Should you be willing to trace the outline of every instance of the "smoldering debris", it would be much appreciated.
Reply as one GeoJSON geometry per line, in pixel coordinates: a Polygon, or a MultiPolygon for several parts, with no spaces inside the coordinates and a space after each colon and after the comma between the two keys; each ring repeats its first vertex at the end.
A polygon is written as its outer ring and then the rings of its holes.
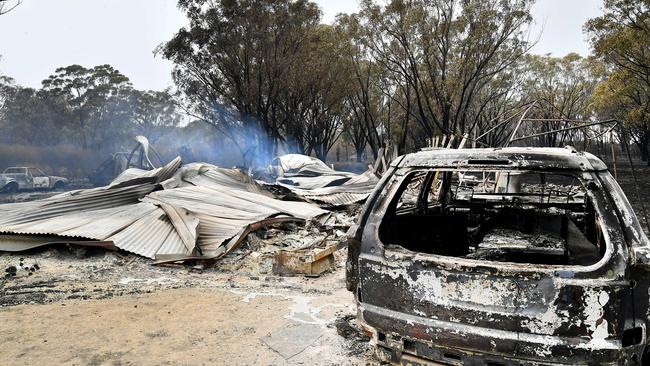
{"type": "Polygon", "coordinates": [[[270,167],[271,174],[276,178],[274,186],[281,193],[290,194],[298,198],[312,202],[326,208],[342,206],[358,203],[364,201],[377,184],[378,178],[371,170],[361,174],[337,171],[315,158],[297,154],[287,154],[274,159],[270,167]]]}
{"type": "MultiPolygon", "coordinates": [[[[50,244],[63,243],[85,246],[97,246],[109,249],[119,249],[153,259],[157,264],[189,261],[218,259],[237,248],[250,233],[271,225],[294,223],[300,237],[295,236],[296,232],[286,234],[282,239],[298,245],[279,245],[276,239],[269,240],[273,248],[282,249],[290,257],[297,253],[301,254],[300,258],[309,258],[310,251],[315,253],[318,263],[321,256],[329,262],[352,221],[352,216],[328,210],[318,206],[330,207],[359,202],[365,198],[376,180],[368,176],[337,172],[318,161],[303,166],[310,169],[309,177],[305,176],[305,169],[298,169],[302,183],[310,179],[320,182],[302,184],[312,188],[313,195],[302,193],[303,188],[294,188],[303,201],[281,200],[284,196],[275,194],[268,184],[262,184],[238,169],[226,169],[203,163],[182,164],[179,157],[164,166],[150,170],[133,168],[125,170],[108,186],[67,192],[38,201],[0,205],[0,250],[16,252],[50,244]],[[313,240],[319,244],[301,242],[301,231],[315,229],[323,234],[313,240]],[[322,184],[323,176],[346,176],[345,182],[322,184]],[[312,199],[315,194],[326,198],[328,193],[317,189],[339,189],[331,194],[334,199],[312,199]],[[360,186],[367,187],[366,193],[361,193],[360,186]],[[321,254],[324,248],[328,248],[328,254],[321,254]]],[[[278,177],[278,181],[287,178],[284,174],[278,177]]],[[[275,182],[276,187],[286,183],[275,182]]]]}

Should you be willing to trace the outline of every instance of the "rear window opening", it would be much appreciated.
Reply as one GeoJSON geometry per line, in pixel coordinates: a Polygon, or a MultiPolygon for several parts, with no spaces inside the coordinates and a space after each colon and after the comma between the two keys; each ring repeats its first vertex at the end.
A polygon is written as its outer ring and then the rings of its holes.
{"type": "Polygon", "coordinates": [[[556,173],[494,170],[490,171],[431,170],[411,173],[406,177],[389,206],[379,229],[380,239],[388,250],[401,248],[416,252],[489,261],[557,265],[590,265],[599,261],[605,253],[605,244],[596,211],[581,178],[572,174],[556,173]]]}

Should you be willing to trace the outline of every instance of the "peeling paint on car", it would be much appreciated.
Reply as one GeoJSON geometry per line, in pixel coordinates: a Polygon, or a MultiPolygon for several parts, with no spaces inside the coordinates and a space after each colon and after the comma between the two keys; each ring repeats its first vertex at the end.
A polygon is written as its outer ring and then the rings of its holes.
{"type": "MultiPolygon", "coordinates": [[[[556,148],[504,148],[500,149],[434,150],[410,154],[396,160],[369,199],[360,217],[359,226],[350,231],[346,283],[357,299],[359,320],[375,332],[374,342],[378,349],[388,353],[392,362],[420,360],[431,362],[480,365],[615,364],[639,364],[650,361],[645,355],[650,297],[650,245],[627,199],[602,162],[591,154],[556,148]],[[423,198],[432,193],[440,174],[435,172],[497,171],[492,183],[496,186],[500,174],[511,172],[530,172],[541,175],[558,174],[579,180],[584,188],[586,213],[573,212],[565,205],[539,204],[543,225],[559,222],[556,229],[566,243],[572,238],[590,237],[600,243],[600,253],[593,261],[559,264],[520,261],[473,258],[460,254],[429,253],[383,240],[381,231],[387,216],[396,217],[396,202],[409,178],[420,171],[426,174],[412,219],[396,220],[405,227],[390,226],[390,237],[413,237],[411,231],[445,217],[440,206],[422,206],[423,198]]],[[[487,203],[477,198],[468,203],[454,206],[450,224],[437,230],[475,230],[455,225],[454,218],[471,213],[471,217],[484,215],[480,208],[487,203]]],[[[515,240],[506,236],[492,242],[496,249],[515,240]]],[[[574,247],[562,255],[579,257],[581,250],[574,247]]],[[[511,200],[526,213],[535,216],[535,211],[511,200]]],[[[454,240],[454,232],[445,236],[434,230],[429,235],[442,235],[449,240],[454,240]]],[[[571,239],[575,243],[587,239],[571,239]]]]}

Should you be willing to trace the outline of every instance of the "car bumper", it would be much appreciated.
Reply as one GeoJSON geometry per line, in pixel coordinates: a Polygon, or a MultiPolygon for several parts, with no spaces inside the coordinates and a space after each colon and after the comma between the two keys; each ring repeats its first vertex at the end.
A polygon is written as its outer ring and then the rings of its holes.
{"type": "Polygon", "coordinates": [[[600,341],[596,344],[581,338],[569,338],[512,332],[495,329],[489,329],[463,324],[436,320],[390,310],[364,303],[359,303],[359,318],[372,329],[379,352],[387,355],[392,363],[428,365],[432,364],[508,366],[513,365],[578,365],[582,364],[617,365],[632,364],[633,359],[640,359],[644,345],[622,348],[619,341],[600,341]]]}

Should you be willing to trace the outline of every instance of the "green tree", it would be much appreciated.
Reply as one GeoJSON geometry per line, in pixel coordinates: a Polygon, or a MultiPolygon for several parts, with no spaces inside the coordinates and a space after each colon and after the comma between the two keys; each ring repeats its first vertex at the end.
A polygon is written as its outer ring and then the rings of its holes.
{"type": "Polygon", "coordinates": [[[135,105],[133,119],[137,126],[139,133],[147,137],[151,143],[155,143],[161,136],[178,126],[181,120],[180,115],[176,109],[176,105],[172,97],[168,91],[142,91],[134,90],[133,94],[135,105]]]}
{"type": "MultiPolygon", "coordinates": [[[[352,143],[355,149],[358,161],[361,161],[361,156],[367,144],[376,159],[380,148],[384,145],[387,137],[386,133],[390,130],[388,108],[390,100],[387,96],[391,96],[394,88],[390,79],[391,74],[368,56],[370,51],[364,40],[367,35],[366,30],[361,23],[361,17],[357,14],[351,15],[342,15],[337,18],[336,29],[341,36],[347,43],[347,74],[341,74],[346,76],[347,90],[345,97],[345,109],[344,114],[348,140],[352,143]]],[[[408,116],[404,121],[408,122],[408,116]]]]}
{"type": "Polygon", "coordinates": [[[531,19],[529,11],[532,1],[524,0],[489,1],[433,1],[417,0],[413,1],[391,0],[383,7],[370,0],[363,0],[359,16],[360,36],[357,42],[367,49],[370,61],[390,74],[383,91],[421,127],[424,136],[430,138],[440,133],[448,135],[461,135],[474,129],[482,111],[481,106],[486,102],[479,98],[491,96],[485,90],[495,78],[514,67],[528,49],[524,31],[531,19]],[[399,87],[401,92],[394,92],[399,87]]]}
{"type": "Polygon", "coordinates": [[[182,94],[186,112],[198,119],[207,122],[229,137],[238,146],[247,164],[257,161],[262,164],[273,155],[279,143],[286,142],[288,117],[286,112],[299,110],[302,98],[297,90],[288,89],[294,75],[305,67],[302,61],[309,37],[317,28],[320,18],[320,12],[316,4],[305,0],[226,0],[216,1],[194,0],[179,0],[179,7],[189,18],[189,25],[183,28],[159,50],[164,57],[174,62],[173,78],[182,94]],[[287,95],[287,90],[294,92],[287,95]]]}
{"type": "Polygon", "coordinates": [[[52,103],[59,106],[59,113],[72,116],[76,122],[76,132],[83,148],[101,148],[112,141],[122,139],[116,136],[118,132],[124,132],[124,126],[130,120],[132,113],[132,88],[128,78],[109,65],[100,65],[89,69],[79,65],[71,65],[66,67],[59,68],[50,76],[42,82],[43,89],[52,103]]]}
{"type": "Polygon", "coordinates": [[[596,88],[594,95],[594,104],[605,118],[616,118],[624,122],[632,137],[639,147],[643,160],[648,160],[648,147],[650,138],[650,0],[604,0],[604,15],[588,21],[585,27],[590,36],[595,53],[605,64],[606,77],[596,88]]]}
{"type": "Polygon", "coordinates": [[[345,56],[345,45],[340,38],[338,33],[329,25],[320,25],[313,30],[306,41],[300,60],[303,67],[298,69],[290,75],[290,82],[284,92],[292,95],[287,95],[283,99],[298,106],[297,113],[286,113],[285,118],[290,121],[282,131],[286,134],[292,136],[300,133],[300,151],[309,155],[313,152],[320,159],[325,161],[328,153],[342,132],[343,119],[342,115],[345,93],[348,86],[346,75],[348,71],[345,56]]]}
{"type": "MultiPolygon", "coordinates": [[[[590,58],[583,58],[574,52],[560,58],[549,56],[527,55],[522,70],[521,88],[520,92],[525,101],[535,103],[525,116],[530,122],[523,125],[518,135],[526,133],[540,133],[572,126],[566,121],[586,121],[590,119],[592,110],[591,97],[598,79],[594,71],[598,64],[597,60],[590,58]]],[[[567,131],[545,135],[537,141],[539,145],[552,147],[561,146],[578,137],[584,137],[588,130],[567,131]]]]}
{"type": "Polygon", "coordinates": [[[0,121],[3,117],[4,109],[6,101],[16,92],[17,86],[12,78],[0,74],[0,121]]]}

